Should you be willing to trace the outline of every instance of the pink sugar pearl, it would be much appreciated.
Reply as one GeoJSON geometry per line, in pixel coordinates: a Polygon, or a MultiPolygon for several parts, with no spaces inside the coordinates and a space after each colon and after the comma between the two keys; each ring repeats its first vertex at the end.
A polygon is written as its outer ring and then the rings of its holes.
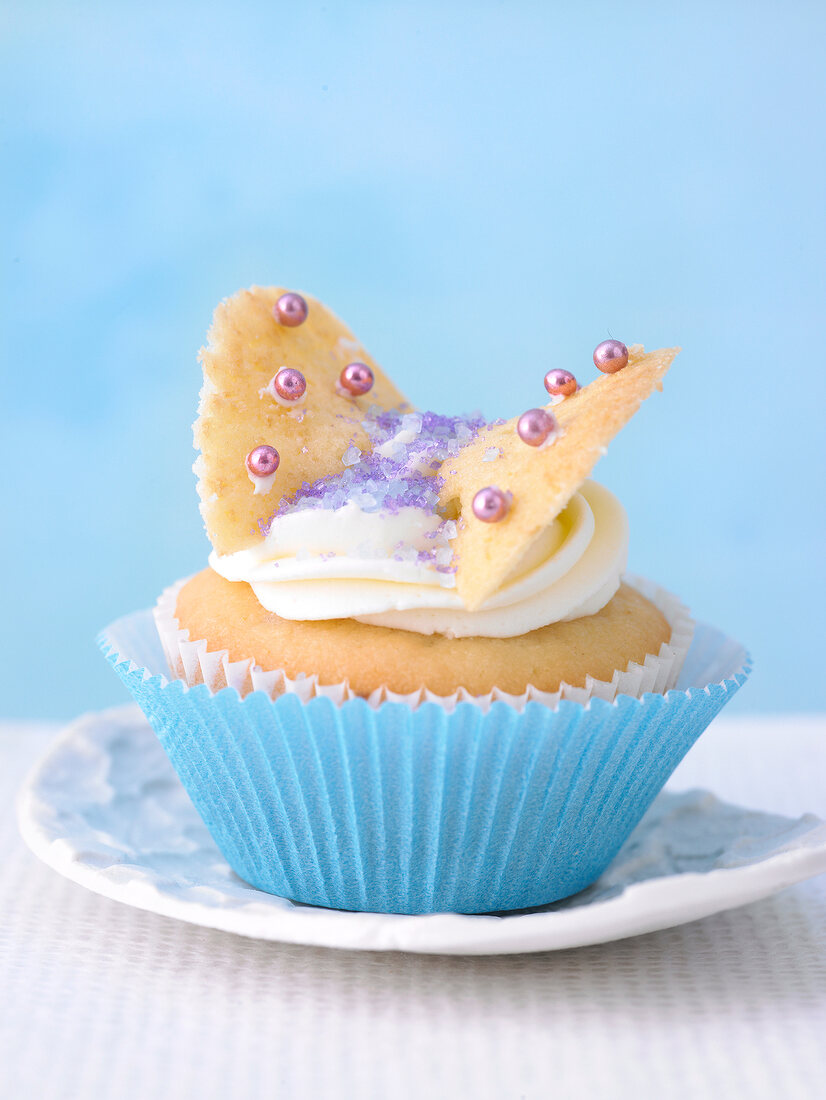
{"type": "Polygon", "coordinates": [[[473,498],[472,509],[475,516],[480,520],[488,523],[501,521],[506,515],[509,509],[510,502],[508,496],[496,487],[490,486],[478,491],[473,498]]]}
{"type": "Polygon", "coordinates": [[[342,369],[339,381],[341,388],[353,396],[360,396],[365,394],[374,386],[374,375],[370,367],[360,362],[352,362],[342,369]]]}
{"type": "Polygon", "coordinates": [[[246,457],[246,467],[254,477],[267,477],[275,473],[280,463],[279,452],[273,447],[269,445],[260,445],[252,450],[246,457]]]}
{"type": "Polygon", "coordinates": [[[289,327],[295,327],[301,325],[308,317],[308,307],[304,297],[291,291],[279,297],[273,309],[274,318],[282,325],[289,327]]]}
{"type": "Polygon", "coordinates": [[[576,378],[571,372],[563,369],[556,368],[547,372],[544,379],[544,384],[548,393],[553,396],[570,396],[577,391],[578,385],[576,378]]]}
{"type": "Polygon", "coordinates": [[[596,367],[604,373],[613,374],[624,368],[628,362],[628,350],[625,344],[617,340],[605,340],[597,346],[593,354],[593,360],[596,367]]]}
{"type": "Polygon", "coordinates": [[[557,428],[556,419],[546,410],[542,408],[533,408],[522,414],[517,423],[517,432],[521,440],[530,446],[537,447],[542,445],[557,428]]]}
{"type": "Polygon", "coordinates": [[[284,401],[297,401],[303,396],[306,390],[306,379],[301,372],[293,368],[281,368],[274,377],[271,384],[274,391],[284,401]]]}

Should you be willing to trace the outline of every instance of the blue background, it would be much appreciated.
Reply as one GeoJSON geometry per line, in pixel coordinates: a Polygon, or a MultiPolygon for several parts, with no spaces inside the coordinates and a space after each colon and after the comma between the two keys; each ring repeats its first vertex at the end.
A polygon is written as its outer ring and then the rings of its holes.
{"type": "Polygon", "coordinates": [[[0,67],[3,125],[0,446],[4,485],[0,536],[2,705],[7,716],[66,716],[123,699],[123,690],[93,646],[96,629],[124,612],[150,604],[165,584],[203,566],[208,549],[197,513],[190,434],[200,380],[196,357],[216,301],[244,284],[281,283],[311,291],[340,313],[417,405],[511,416],[542,398],[541,375],[554,364],[591,378],[590,351],[609,334],[652,347],[678,342],[684,348],[665,386],[614,443],[597,476],[620,493],[631,517],[631,566],[680,592],[695,611],[749,644],[757,671],[734,705],[750,710],[823,709],[824,531],[824,126],[823,5],[813,4],[565,4],[433,4],[19,4],[6,11],[0,67]]]}

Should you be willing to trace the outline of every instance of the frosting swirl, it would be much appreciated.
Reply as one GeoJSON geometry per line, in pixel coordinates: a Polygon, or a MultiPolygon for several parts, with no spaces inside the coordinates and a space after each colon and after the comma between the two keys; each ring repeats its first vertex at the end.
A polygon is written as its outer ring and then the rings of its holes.
{"type": "Polygon", "coordinates": [[[441,548],[431,551],[435,533],[449,540],[452,528],[437,514],[411,506],[390,512],[365,512],[352,500],[335,509],[305,509],[275,517],[260,545],[227,556],[210,555],[210,566],[227,579],[248,581],[262,606],[286,619],[311,620],[351,617],[369,623],[427,634],[438,633],[451,637],[476,636],[506,637],[523,634],[547,624],[597,613],[617,592],[627,556],[628,530],[624,508],[608,490],[594,482],[585,482],[563,511],[552,520],[519,570],[478,611],[467,611],[455,590],[455,576],[433,563],[441,548]]]}

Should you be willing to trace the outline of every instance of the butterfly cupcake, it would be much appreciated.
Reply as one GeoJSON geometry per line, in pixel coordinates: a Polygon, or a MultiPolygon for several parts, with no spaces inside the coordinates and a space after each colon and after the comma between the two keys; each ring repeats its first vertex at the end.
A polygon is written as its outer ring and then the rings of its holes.
{"type": "Polygon", "coordinates": [[[104,651],[147,715],[195,805],[234,871],[256,887],[300,902],[349,909],[401,913],[498,911],[541,905],[578,892],[604,870],[692,743],[747,677],[748,661],[742,649],[709,628],[696,629],[681,601],[655,584],[625,575],[629,525],[619,500],[589,477],[599,457],[647,396],[660,387],[677,349],[652,352],[606,340],[592,355],[599,375],[583,387],[569,370],[552,369],[544,376],[545,402],[509,421],[413,409],[349,331],[319,301],[279,288],[253,288],[220,304],[201,357],[204,378],[195,435],[200,506],[212,549],[208,568],[164,591],[154,611],[121,619],[100,636],[104,651]]]}

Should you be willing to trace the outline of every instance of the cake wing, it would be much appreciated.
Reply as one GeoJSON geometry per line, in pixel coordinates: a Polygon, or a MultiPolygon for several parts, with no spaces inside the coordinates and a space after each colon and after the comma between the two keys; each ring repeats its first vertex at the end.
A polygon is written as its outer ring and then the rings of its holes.
{"type": "Polygon", "coordinates": [[[253,287],[226,299],[216,308],[206,347],[200,353],[204,379],[198,418],[194,426],[194,443],[201,452],[195,464],[202,512],[209,540],[220,555],[250,547],[262,538],[259,523],[273,514],[280,500],[306,483],[342,470],[342,456],[352,442],[362,450],[370,447],[360,423],[372,405],[385,409],[402,405],[405,399],[348,330],[321,302],[305,295],[309,315],[303,323],[294,326],[278,323],[272,311],[285,289],[253,287]],[[292,406],[281,405],[268,388],[277,372],[284,367],[300,370],[307,382],[304,397],[292,406]],[[262,444],[276,448],[281,459],[271,483],[251,481],[246,464],[247,455],[262,444]],[[371,367],[376,381],[364,396],[350,396],[336,386],[343,368],[355,360],[371,367]]]}
{"type": "Polygon", "coordinates": [[[662,379],[679,349],[664,349],[645,354],[639,345],[630,349],[628,366],[616,373],[603,375],[556,406],[547,406],[558,422],[561,432],[551,445],[539,448],[524,444],[516,431],[517,418],[481,431],[475,440],[446,461],[440,471],[443,481],[441,504],[449,509],[458,506],[463,521],[453,546],[456,557],[458,592],[468,610],[476,610],[517,570],[548,523],[564,508],[613,438],[655,388],[662,389],[662,379]],[[473,513],[472,504],[476,492],[489,484],[513,495],[507,517],[494,523],[480,521],[473,513]],[[491,462],[483,458],[495,448],[501,453],[491,462]]]}

